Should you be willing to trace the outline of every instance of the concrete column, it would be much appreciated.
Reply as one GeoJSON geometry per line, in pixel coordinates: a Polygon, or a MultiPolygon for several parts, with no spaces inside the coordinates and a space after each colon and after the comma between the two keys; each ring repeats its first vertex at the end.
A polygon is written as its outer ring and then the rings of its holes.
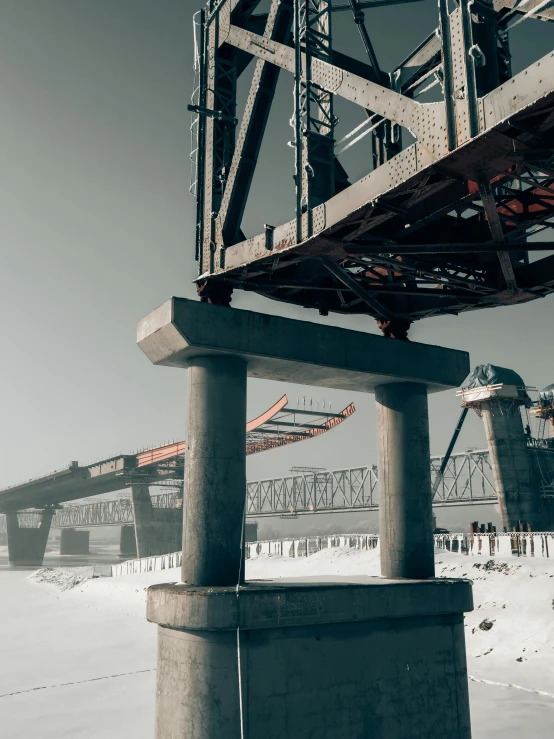
{"type": "Polygon", "coordinates": [[[120,532],[120,556],[127,558],[137,558],[135,529],[133,525],[122,525],[120,532]]]}
{"type": "Polygon", "coordinates": [[[131,490],[131,498],[133,513],[137,557],[142,558],[161,555],[178,551],[181,547],[182,535],[182,513],[180,509],[171,509],[155,508],[152,503],[148,484],[133,484],[131,490]]]}
{"type": "Polygon", "coordinates": [[[258,521],[248,522],[245,525],[245,542],[254,542],[258,540],[258,521]]]}
{"type": "Polygon", "coordinates": [[[421,579],[434,577],[434,547],[432,531],[432,496],[429,461],[430,456],[427,393],[426,386],[415,383],[392,383],[377,387],[375,393],[377,407],[379,490],[379,501],[381,576],[388,578],[408,578],[421,579]]]}
{"type": "Polygon", "coordinates": [[[80,530],[78,531],[69,527],[68,529],[61,529],[60,538],[60,555],[70,555],[89,554],[90,531],[80,530]]]}
{"type": "Polygon", "coordinates": [[[185,457],[185,481],[183,507],[183,551],[182,580],[185,584],[200,586],[233,586],[244,574],[244,554],[241,548],[246,490],[246,413],[247,365],[241,358],[214,355],[196,357],[190,360],[188,372],[188,445],[185,457]]]}
{"type": "Polygon", "coordinates": [[[9,562],[11,566],[25,566],[38,567],[42,566],[47,541],[54,512],[50,507],[42,511],[41,520],[38,528],[24,528],[19,526],[18,515],[15,511],[6,513],[6,518],[9,562]]]}
{"type": "Polygon", "coordinates": [[[528,448],[519,406],[515,403],[497,398],[481,403],[481,410],[497,492],[502,522],[502,526],[509,530],[516,525],[518,520],[530,523],[534,530],[541,530],[542,523],[541,519],[540,500],[533,472],[532,460],[528,448]]]}
{"type": "Polygon", "coordinates": [[[140,558],[157,555],[154,544],[154,535],[153,508],[148,485],[144,484],[134,484],[131,488],[131,498],[133,513],[135,532],[137,557],[140,558]]]}

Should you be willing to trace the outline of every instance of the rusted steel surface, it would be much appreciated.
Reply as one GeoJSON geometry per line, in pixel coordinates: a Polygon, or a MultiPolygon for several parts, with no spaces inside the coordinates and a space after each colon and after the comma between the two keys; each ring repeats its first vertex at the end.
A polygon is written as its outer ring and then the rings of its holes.
{"type": "Polygon", "coordinates": [[[250,151],[247,163],[250,180],[256,163],[269,112],[267,107],[257,117],[250,105],[236,135],[233,127],[211,117],[197,118],[206,131],[202,151],[204,166],[197,171],[199,214],[197,250],[201,298],[229,305],[232,289],[246,289],[276,300],[316,309],[321,313],[367,314],[377,319],[388,337],[403,339],[411,321],[437,315],[526,302],[554,293],[554,260],[547,255],[530,264],[529,252],[554,250],[554,241],[534,241],[554,216],[554,50],[513,76],[509,43],[511,29],[528,20],[554,21],[554,9],[540,0],[461,0],[455,6],[439,0],[438,28],[388,75],[381,71],[362,18],[353,16],[352,43],[359,31],[369,59],[363,63],[334,47],[329,17],[339,8],[326,0],[282,0],[281,6],[296,14],[290,37],[274,35],[276,16],[252,16],[252,6],[243,1],[218,5],[206,21],[206,44],[197,62],[206,70],[205,87],[213,103],[236,113],[236,93],[224,73],[231,59],[238,77],[246,71],[250,59],[257,60],[248,98],[254,103],[261,95],[260,70],[289,75],[296,101],[291,120],[295,158],[296,213],[290,221],[245,239],[240,227],[249,187],[241,187],[235,171],[243,151],[250,151]],[[343,139],[350,142],[342,149],[336,139],[333,100],[336,96],[357,104],[365,121],[343,139]],[[366,149],[367,175],[351,183],[339,155],[367,133],[371,133],[371,150],[366,149]],[[434,103],[417,99],[435,86],[434,103]],[[227,208],[230,201],[238,203],[232,213],[227,208]],[[402,330],[389,330],[394,321],[402,330]]]}

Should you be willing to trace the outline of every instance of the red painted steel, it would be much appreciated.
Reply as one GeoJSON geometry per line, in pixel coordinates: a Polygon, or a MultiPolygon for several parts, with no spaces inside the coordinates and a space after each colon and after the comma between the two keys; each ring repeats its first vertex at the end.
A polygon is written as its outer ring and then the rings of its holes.
{"type": "MultiPolygon", "coordinates": [[[[332,429],[345,420],[354,413],[355,407],[353,402],[337,415],[324,422],[321,426],[303,430],[306,434],[301,436],[283,433],[275,437],[256,441],[247,444],[247,455],[258,453],[260,452],[316,437],[332,429]]],[[[326,415],[322,412],[322,416],[326,415]]]]}
{"type": "MultiPolygon", "coordinates": [[[[332,429],[350,416],[355,410],[354,404],[351,404],[335,416],[329,418],[319,426],[311,428],[300,426],[303,435],[295,435],[285,432],[281,433],[276,429],[272,429],[276,435],[272,437],[247,441],[246,454],[249,455],[316,437],[332,429]]],[[[182,441],[163,446],[136,454],[137,468],[154,465],[160,462],[185,456],[186,442],[182,441]]],[[[247,423],[246,430],[247,434],[253,432],[267,424],[286,408],[289,399],[285,395],[261,415],[247,423]]],[[[290,414],[302,416],[302,409],[291,409],[290,414]]],[[[321,411],[322,418],[328,415],[325,411],[321,411]]]]}
{"type": "Polygon", "coordinates": [[[258,428],[267,422],[287,405],[288,399],[285,394],[280,400],[275,403],[272,407],[255,419],[247,423],[246,429],[247,433],[258,428]]]}
{"type": "Polygon", "coordinates": [[[136,455],[137,467],[142,467],[155,464],[161,461],[170,459],[184,455],[186,446],[186,441],[178,442],[142,452],[136,455]]]}

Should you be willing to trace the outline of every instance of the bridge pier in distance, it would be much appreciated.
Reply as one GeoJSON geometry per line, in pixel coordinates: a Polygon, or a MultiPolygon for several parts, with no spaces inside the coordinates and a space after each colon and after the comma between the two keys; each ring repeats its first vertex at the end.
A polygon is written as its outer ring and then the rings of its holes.
{"type": "Polygon", "coordinates": [[[135,526],[132,524],[121,525],[120,534],[120,558],[133,559],[137,557],[135,526]]]}
{"type": "Polygon", "coordinates": [[[45,508],[41,513],[41,518],[39,526],[35,528],[20,527],[17,511],[6,511],[6,519],[9,563],[11,567],[41,567],[42,565],[55,508],[45,508]]]}
{"type": "Polygon", "coordinates": [[[323,739],[406,739],[467,739],[471,737],[463,615],[473,607],[470,582],[433,578],[427,408],[427,393],[459,386],[469,369],[466,353],[173,298],[139,324],[139,345],[154,363],[188,369],[188,443],[185,470],[182,583],[149,587],[146,618],[158,626],[156,739],[296,739],[301,736],[323,739]],[[245,429],[247,376],[377,393],[380,453],[382,524],[387,530],[382,545],[384,577],[244,581],[245,429]],[[399,434],[399,450],[393,454],[393,434],[399,434]],[[426,468],[414,487],[413,475],[419,475],[419,464],[426,468]]]}
{"type": "Polygon", "coordinates": [[[503,400],[490,401],[482,404],[481,409],[495,482],[503,527],[510,531],[520,520],[529,523],[534,531],[544,530],[541,512],[541,503],[537,480],[534,473],[531,453],[528,447],[520,412],[519,405],[503,400]]]}
{"type": "Polygon", "coordinates": [[[529,406],[531,402],[521,377],[512,370],[490,365],[482,365],[475,368],[464,384],[462,390],[462,402],[481,414],[484,425],[503,527],[509,532],[520,521],[530,524],[533,531],[545,531],[544,513],[542,509],[538,478],[540,470],[535,470],[533,453],[529,448],[520,410],[521,406],[529,406]]]}
{"type": "Polygon", "coordinates": [[[63,528],[60,533],[60,555],[70,555],[89,554],[90,550],[90,532],[86,530],[78,530],[71,528],[63,528]]]}
{"type": "Polygon", "coordinates": [[[157,509],[152,504],[148,484],[133,484],[131,488],[131,498],[133,511],[136,554],[138,558],[156,556],[177,551],[181,548],[182,532],[182,511],[178,509],[157,509]]]}

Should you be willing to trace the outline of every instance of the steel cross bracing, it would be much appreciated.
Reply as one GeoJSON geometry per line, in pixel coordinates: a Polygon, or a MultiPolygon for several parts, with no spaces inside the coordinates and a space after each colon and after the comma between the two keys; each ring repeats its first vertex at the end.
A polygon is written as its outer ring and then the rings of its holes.
{"type": "Polygon", "coordinates": [[[511,29],[528,20],[554,21],[554,5],[540,0],[440,0],[436,29],[403,61],[387,73],[380,68],[364,19],[374,7],[399,1],[273,0],[268,14],[256,14],[257,0],[223,0],[207,4],[199,48],[200,84],[195,95],[198,124],[197,166],[199,290],[202,300],[229,305],[233,288],[252,290],[274,299],[343,314],[365,313],[377,319],[385,334],[403,339],[411,321],[429,316],[528,301],[554,292],[554,255],[529,263],[529,250],[553,250],[554,241],[528,242],[528,238],[550,228],[554,214],[554,51],[513,76],[509,42],[511,29]],[[242,221],[280,70],[289,73],[295,101],[291,108],[296,185],[296,212],[292,220],[245,239],[242,221]],[[336,95],[358,105],[362,122],[348,139],[347,147],[371,131],[374,148],[364,178],[351,184],[339,158],[343,142],[336,142],[333,103],[336,95]],[[331,18],[336,11],[352,15],[352,44],[359,34],[367,61],[361,62],[334,45],[331,18]],[[236,120],[236,81],[256,59],[246,110],[240,121],[236,120]],[[435,102],[419,102],[432,88],[435,102]]]}
{"type": "MultiPolygon", "coordinates": [[[[377,466],[364,467],[318,472],[307,471],[299,474],[247,483],[247,496],[246,515],[250,517],[355,510],[376,510],[378,506],[378,481],[377,466]]],[[[442,480],[434,496],[434,505],[459,505],[487,503],[497,499],[488,450],[478,450],[452,455],[442,480]]],[[[85,527],[128,524],[133,522],[132,505],[129,497],[116,500],[102,500],[75,505],[68,505],[57,510],[52,522],[52,528],[85,527]]],[[[181,491],[174,489],[152,497],[153,506],[163,508],[174,508],[180,505],[181,491]]],[[[29,527],[38,526],[40,519],[40,512],[29,511],[19,513],[20,525],[29,527]]],[[[438,473],[443,457],[432,457],[430,461],[433,482],[438,473]]],[[[6,527],[4,517],[0,516],[0,530],[6,527]]],[[[177,485],[173,480],[172,487],[177,485]]]]}
{"type": "MultiPolygon", "coordinates": [[[[91,502],[63,506],[57,510],[52,520],[51,528],[73,528],[132,524],[134,522],[131,498],[120,498],[116,500],[98,500],[91,502]]],[[[175,490],[158,495],[152,496],[151,500],[154,507],[159,508],[176,508],[178,496],[175,490]]],[[[41,511],[23,511],[18,514],[20,526],[32,528],[38,527],[41,519],[41,511]]],[[[5,530],[5,516],[1,515],[0,520],[0,530],[5,530]]]]}
{"type": "MultiPolygon", "coordinates": [[[[374,465],[369,467],[352,468],[327,472],[308,473],[247,483],[247,515],[258,516],[289,514],[362,509],[369,510],[378,508],[378,468],[374,465]]],[[[488,451],[482,450],[452,455],[441,483],[434,496],[434,504],[483,503],[497,498],[488,451]]],[[[431,457],[432,480],[438,473],[443,457],[431,457]]]]}

